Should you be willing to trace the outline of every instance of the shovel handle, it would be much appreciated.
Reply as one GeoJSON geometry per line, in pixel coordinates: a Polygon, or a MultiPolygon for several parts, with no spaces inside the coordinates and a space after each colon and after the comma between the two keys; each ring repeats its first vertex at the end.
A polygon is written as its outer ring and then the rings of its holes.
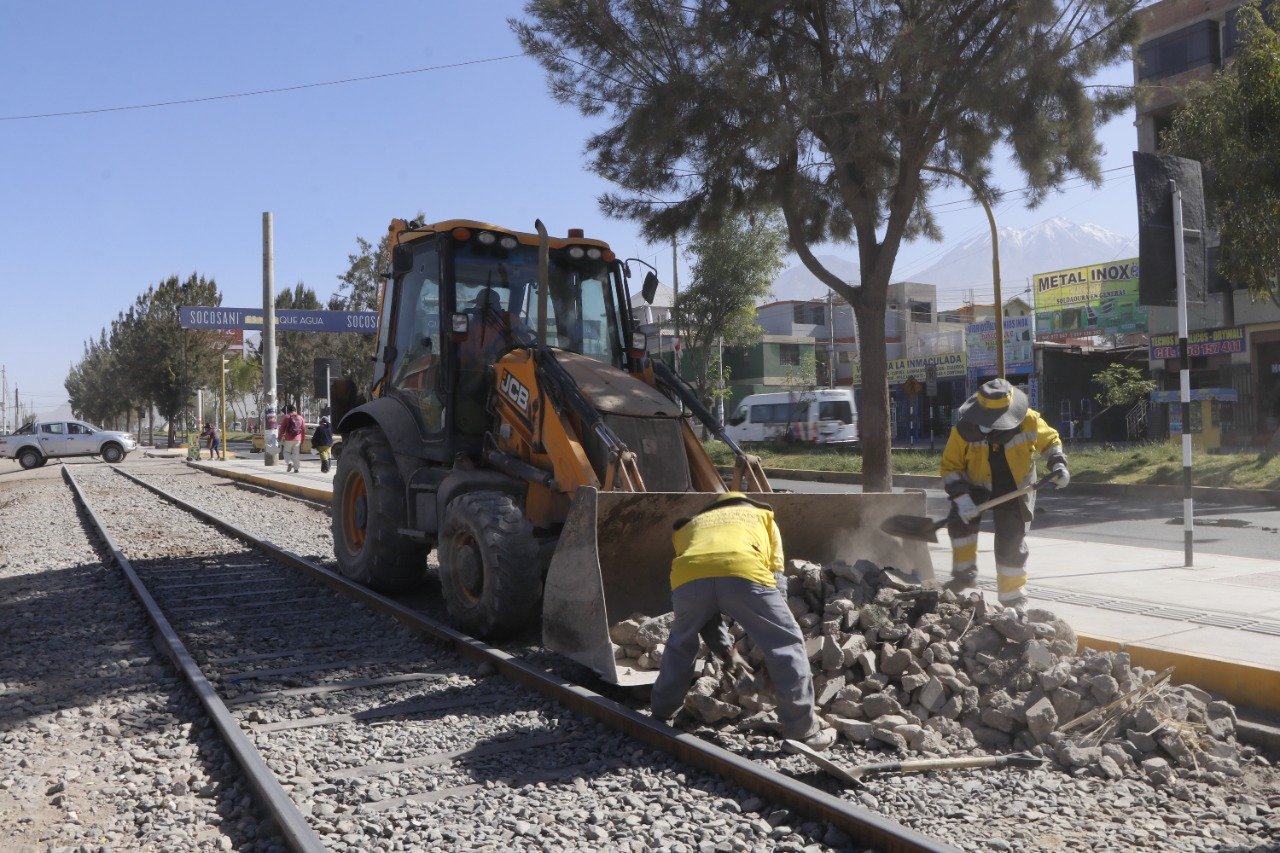
{"type": "Polygon", "coordinates": [[[936,770],[995,768],[1011,766],[1020,767],[1034,767],[1040,765],[1041,759],[1029,753],[1020,753],[1011,755],[966,757],[909,761],[886,762],[877,764],[863,765],[852,769],[852,773],[859,777],[880,773],[901,772],[926,772],[936,770]]]}
{"type": "Polygon", "coordinates": [[[979,504],[975,508],[979,513],[1034,491],[1046,485],[1054,480],[1057,476],[1051,472],[1038,480],[1013,491],[979,504]]]}

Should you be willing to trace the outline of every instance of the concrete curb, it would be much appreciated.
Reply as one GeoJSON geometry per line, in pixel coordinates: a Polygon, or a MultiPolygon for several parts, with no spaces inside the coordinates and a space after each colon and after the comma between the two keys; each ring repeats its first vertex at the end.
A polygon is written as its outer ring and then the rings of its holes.
{"type": "Polygon", "coordinates": [[[238,471],[230,468],[223,468],[208,462],[201,463],[186,461],[188,466],[207,473],[300,497],[326,504],[331,501],[331,491],[301,483],[284,482],[238,471]]]}
{"type": "MultiPolygon", "coordinates": [[[[1080,482],[1073,479],[1069,489],[1074,494],[1105,497],[1154,499],[1174,502],[1182,500],[1182,487],[1141,484],[1117,484],[1080,482]]],[[[1256,489],[1238,489],[1202,486],[1194,486],[1193,499],[1223,504],[1258,503],[1280,507],[1280,490],[1256,489]]],[[[861,473],[779,468],[764,468],[764,473],[771,479],[788,479],[816,482],[862,485],[861,473]]],[[[894,474],[893,481],[896,487],[942,489],[941,477],[926,475],[894,474]]],[[[721,474],[732,475],[732,468],[720,467],[721,474]]]]}

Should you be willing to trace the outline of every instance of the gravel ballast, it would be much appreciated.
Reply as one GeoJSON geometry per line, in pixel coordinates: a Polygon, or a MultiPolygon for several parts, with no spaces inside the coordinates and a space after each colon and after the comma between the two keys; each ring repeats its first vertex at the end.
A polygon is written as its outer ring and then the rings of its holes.
{"type": "MultiPolygon", "coordinates": [[[[461,664],[449,673],[453,681],[429,690],[480,687],[507,697],[484,707],[417,720],[410,724],[298,728],[262,750],[296,798],[311,805],[334,849],[849,849],[848,839],[537,698],[523,698],[502,684],[501,678],[461,664]],[[569,739],[540,749],[578,769],[577,776],[510,788],[502,776],[512,768],[540,761],[522,755],[438,768],[400,768],[361,786],[329,775],[372,760],[393,764],[446,751],[475,738],[511,737],[512,732],[565,737],[569,739]],[[457,792],[437,801],[377,812],[366,807],[370,790],[381,797],[441,789],[457,792]],[[575,743],[587,736],[595,746],[582,752],[575,743]]],[[[862,789],[847,790],[813,770],[805,759],[778,752],[778,741],[768,731],[724,723],[699,727],[696,733],[963,849],[1066,850],[1096,848],[1149,850],[1252,849],[1277,844],[1280,775],[1252,754],[1238,759],[1241,776],[1197,778],[1172,761],[1169,779],[1159,779],[1159,768],[1126,767],[1119,779],[1098,773],[1104,756],[1119,764],[1120,754],[1101,749],[1098,761],[1072,768],[1057,763],[1033,770],[874,777],[862,789]]],[[[328,513],[283,497],[267,497],[173,462],[131,461],[124,466],[166,489],[289,549],[332,566],[328,513]]],[[[22,575],[80,571],[106,576],[131,604],[122,580],[99,565],[76,520],[24,551],[9,528],[0,531],[0,583],[8,584],[22,551],[22,575]]],[[[323,701],[291,700],[260,706],[261,722],[368,707],[358,691],[323,701]]],[[[843,738],[829,754],[846,765],[925,754],[872,737],[864,741],[843,738]]],[[[216,823],[213,833],[185,846],[228,844],[247,850],[260,843],[261,827],[236,835],[216,823]]],[[[44,495],[44,504],[29,509],[29,523],[37,524],[70,495],[56,478],[26,496],[44,495]]],[[[0,825],[32,811],[58,779],[41,776],[45,786],[29,785],[20,811],[15,801],[0,809],[0,825]]],[[[74,621],[88,632],[79,638],[81,657],[91,651],[85,638],[109,635],[121,621],[98,619],[95,606],[74,621]]],[[[963,755],[977,750],[958,733],[940,733],[938,754],[963,755]]],[[[164,848],[163,835],[125,836],[102,845],[164,848]]],[[[70,747],[54,746],[48,758],[88,773],[84,760],[70,747]]],[[[164,518],[167,531],[180,513],[149,497],[146,522],[164,518]]],[[[416,663],[424,668],[448,663],[435,647],[419,643],[416,663]]],[[[8,727],[0,734],[0,784],[12,774],[8,727]]],[[[169,668],[147,645],[145,665],[169,672],[170,691],[183,695],[169,668]]],[[[125,642],[145,643],[148,635],[138,610],[125,642]]],[[[7,672],[0,697],[6,727],[13,713],[5,703],[14,684],[7,672]]],[[[48,843],[74,847],[93,836],[55,835],[48,843]]],[[[156,691],[150,672],[138,688],[173,703],[168,691],[156,691]]],[[[201,723],[175,716],[159,729],[166,733],[185,722],[198,732],[201,723]]],[[[27,640],[33,657],[46,655],[44,641],[27,640]]],[[[357,677],[381,672],[357,668],[334,677],[357,677]]],[[[1019,720],[1008,746],[1031,727],[1019,720]]],[[[22,756],[44,755],[24,740],[22,756]]],[[[64,728],[91,729],[78,716],[64,728]]],[[[83,696],[64,709],[79,715],[83,696]]],[[[200,767],[202,752],[181,764],[200,767]]],[[[0,485],[0,504],[15,488],[0,485]]],[[[1050,748],[1048,740],[1015,745],[1050,748]]],[[[157,540],[154,554],[167,548],[167,539],[157,540]]],[[[421,695],[423,687],[390,695],[421,695]]],[[[918,699],[915,685],[905,711],[918,699]]],[[[0,788],[0,804],[13,793],[0,788]]]]}

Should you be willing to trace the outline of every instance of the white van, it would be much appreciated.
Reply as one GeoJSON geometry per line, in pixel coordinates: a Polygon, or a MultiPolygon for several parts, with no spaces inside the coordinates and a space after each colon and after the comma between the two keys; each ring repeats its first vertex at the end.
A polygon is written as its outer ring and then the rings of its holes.
{"type": "Polygon", "coordinates": [[[789,439],[817,443],[855,443],[859,439],[857,412],[852,389],[817,389],[812,391],[767,393],[750,395],[743,399],[725,425],[728,435],[738,442],[759,442],[789,439]]]}

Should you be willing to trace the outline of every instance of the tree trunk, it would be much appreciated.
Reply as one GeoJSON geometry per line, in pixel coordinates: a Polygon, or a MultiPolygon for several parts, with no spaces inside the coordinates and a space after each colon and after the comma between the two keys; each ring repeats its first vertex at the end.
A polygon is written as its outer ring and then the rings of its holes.
{"type": "Polygon", "coordinates": [[[864,284],[857,292],[858,300],[854,307],[859,334],[858,342],[862,393],[859,417],[859,431],[862,447],[864,492],[889,492],[892,487],[891,447],[892,435],[889,419],[889,399],[887,367],[885,307],[887,300],[887,288],[864,284]]]}

